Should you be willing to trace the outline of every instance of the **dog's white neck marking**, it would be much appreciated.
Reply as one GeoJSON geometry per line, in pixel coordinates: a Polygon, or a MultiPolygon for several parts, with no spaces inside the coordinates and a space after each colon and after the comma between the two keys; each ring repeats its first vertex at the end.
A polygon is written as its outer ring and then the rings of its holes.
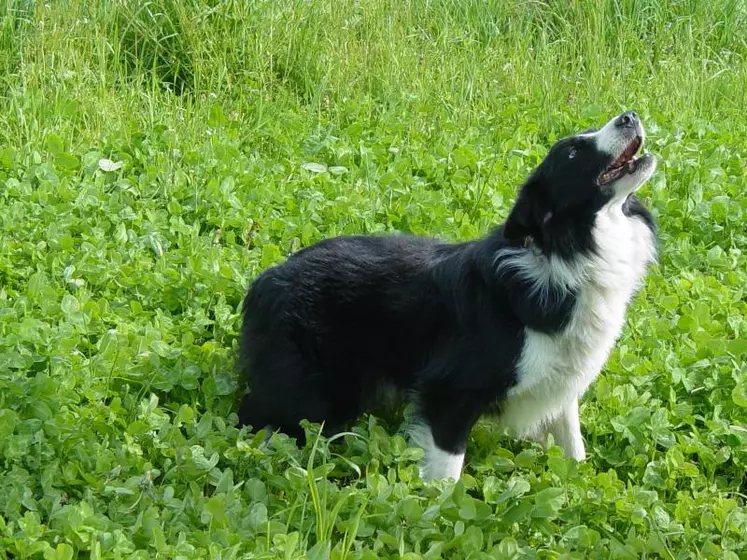
{"type": "Polygon", "coordinates": [[[644,278],[647,266],[655,257],[655,241],[652,232],[639,217],[624,215],[621,202],[614,201],[597,215],[593,233],[598,252],[591,256],[577,258],[569,262],[531,251],[510,249],[500,256],[502,266],[512,267],[532,282],[535,289],[549,291],[549,287],[576,291],[577,299],[570,321],[562,331],[548,335],[526,327],[524,348],[517,364],[518,383],[510,390],[501,410],[501,421],[520,437],[535,437],[573,401],[583,394],[601,370],[624,325],[626,308],[644,278]]]}

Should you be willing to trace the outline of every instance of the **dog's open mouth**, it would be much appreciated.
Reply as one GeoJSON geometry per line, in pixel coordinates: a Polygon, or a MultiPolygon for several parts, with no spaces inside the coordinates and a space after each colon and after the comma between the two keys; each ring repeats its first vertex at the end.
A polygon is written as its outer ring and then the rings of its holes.
{"type": "Polygon", "coordinates": [[[641,136],[636,136],[628,146],[613,163],[605,169],[598,179],[598,184],[603,186],[615,181],[623,175],[633,173],[636,169],[639,158],[635,155],[642,145],[642,140],[641,136]]]}

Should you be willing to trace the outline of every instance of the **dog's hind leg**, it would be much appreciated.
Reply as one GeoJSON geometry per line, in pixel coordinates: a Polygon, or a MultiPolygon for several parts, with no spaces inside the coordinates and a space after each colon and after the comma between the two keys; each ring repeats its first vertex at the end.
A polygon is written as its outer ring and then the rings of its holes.
{"type": "Polygon", "coordinates": [[[297,440],[298,446],[304,446],[306,442],[306,434],[300,423],[303,419],[315,423],[324,423],[324,433],[329,434],[337,426],[335,410],[327,392],[307,381],[303,381],[299,384],[282,387],[264,384],[254,390],[244,397],[239,409],[239,426],[251,425],[254,432],[265,428],[275,431],[279,431],[297,440]]]}

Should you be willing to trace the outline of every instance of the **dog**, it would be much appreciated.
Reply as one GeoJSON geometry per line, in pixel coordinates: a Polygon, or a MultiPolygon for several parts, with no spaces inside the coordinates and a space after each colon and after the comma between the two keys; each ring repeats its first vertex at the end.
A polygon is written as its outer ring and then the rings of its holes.
{"type": "Polygon", "coordinates": [[[584,461],[586,453],[579,420],[579,399],[599,373],[624,326],[626,309],[658,252],[655,219],[634,194],[656,171],[655,155],[638,155],[646,136],[638,115],[628,110],[599,128],[558,140],[522,186],[504,224],[482,239],[454,244],[414,235],[336,237],[303,249],[258,276],[245,297],[238,361],[248,389],[239,407],[239,424],[282,431],[303,441],[299,420],[323,423],[329,432],[339,431],[373,408],[383,389],[392,388],[415,405],[415,420],[409,429],[413,441],[425,450],[420,470],[423,480],[460,478],[470,429],[482,415],[492,415],[517,437],[545,441],[549,432],[567,456],[584,461]]]}

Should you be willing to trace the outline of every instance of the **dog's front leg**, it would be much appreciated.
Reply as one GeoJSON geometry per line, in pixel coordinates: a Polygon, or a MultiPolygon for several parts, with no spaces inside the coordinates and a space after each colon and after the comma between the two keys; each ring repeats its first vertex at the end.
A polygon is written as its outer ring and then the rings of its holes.
{"type": "Polygon", "coordinates": [[[436,443],[432,427],[424,423],[412,427],[410,431],[413,442],[424,450],[424,455],[420,469],[421,478],[425,481],[434,480],[459,479],[463,465],[465,453],[461,446],[447,450],[436,443]]]}
{"type": "Polygon", "coordinates": [[[419,420],[415,422],[410,431],[414,443],[422,447],[425,453],[420,471],[424,480],[450,479],[459,480],[462,470],[467,442],[471,429],[481,412],[480,399],[471,394],[463,395],[452,387],[430,386],[423,389],[419,399],[419,420]]]}
{"type": "Polygon", "coordinates": [[[580,427],[578,399],[573,399],[573,401],[567,405],[559,415],[547,425],[547,432],[552,433],[556,444],[562,448],[566,456],[581,461],[585,460],[586,456],[583,438],[580,427]]]}

